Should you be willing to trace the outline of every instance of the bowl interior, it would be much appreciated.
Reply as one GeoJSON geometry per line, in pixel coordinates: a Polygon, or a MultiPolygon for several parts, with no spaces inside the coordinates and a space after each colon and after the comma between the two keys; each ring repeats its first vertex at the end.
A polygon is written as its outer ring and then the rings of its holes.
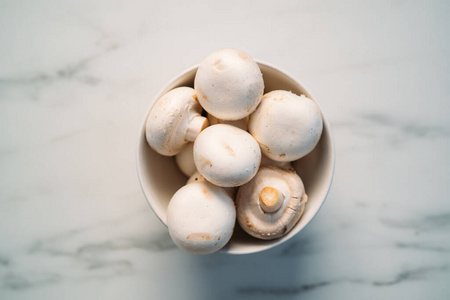
{"type": "MultiPolygon", "coordinates": [[[[334,148],[329,125],[324,115],[322,114],[324,122],[323,132],[320,141],[313,151],[306,156],[292,164],[303,181],[308,198],[304,214],[292,230],[286,236],[270,241],[259,240],[248,235],[236,224],[235,231],[229,243],[219,251],[231,254],[244,254],[257,252],[271,248],[289,239],[305,227],[316,214],[324,201],[331,185],[334,168],[334,148]]],[[[187,179],[179,170],[175,163],[174,157],[165,157],[153,151],[146,141],[145,134],[145,118],[139,139],[137,165],[140,182],[145,196],[151,207],[160,220],[167,226],[167,206],[173,194],[186,183],[187,179]]],[[[299,95],[302,94],[315,101],[313,97],[303,86],[288,75],[276,68],[258,61],[265,83],[265,93],[274,90],[287,90],[299,95]]],[[[155,98],[148,111],[147,115],[156,101],[166,92],[176,87],[183,86],[193,87],[194,79],[197,70],[197,66],[188,70],[176,78],[159,94],[155,98]]]]}

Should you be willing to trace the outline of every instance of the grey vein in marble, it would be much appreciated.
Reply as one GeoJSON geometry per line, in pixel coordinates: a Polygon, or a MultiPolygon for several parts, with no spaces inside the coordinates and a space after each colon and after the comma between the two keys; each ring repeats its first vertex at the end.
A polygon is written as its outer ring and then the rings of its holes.
{"type": "Polygon", "coordinates": [[[384,217],[379,219],[382,224],[389,227],[394,227],[402,229],[411,229],[425,231],[439,229],[441,229],[450,225],[450,213],[443,213],[441,214],[437,214],[425,216],[421,218],[409,219],[396,219],[388,218],[384,217]]]}
{"type": "Polygon", "coordinates": [[[355,279],[347,278],[340,278],[332,280],[322,281],[313,283],[305,284],[295,287],[242,287],[237,289],[237,294],[245,296],[256,295],[299,295],[328,286],[346,283],[369,285],[376,287],[397,285],[407,281],[414,281],[423,280],[428,273],[437,272],[447,272],[450,268],[449,266],[445,265],[446,266],[427,267],[403,271],[397,274],[394,278],[387,280],[372,280],[356,278],[355,279]]]}
{"type": "Polygon", "coordinates": [[[30,245],[25,253],[15,254],[10,258],[6,256],[1,256],[0,263],[0,282],[6,289],[27,289],[39,286],[49,285],[68,280],[79,280],[75,278],[67,278],[64,270],[52,267],[46,267],[42,272],[30,273],[21,267],[22,261],[31,259],[42,260],[52,260],[63,261],[67,264],[72,264],[77,267],[78,272],[82,270],[87,273],[81,278],[107,278],[132,274],[135,267],[135,259],[123,257],[126,252],[143,250],[148,253],[156,253],[168,251],[176,248],[167,231],[158,232],[148,235],[137,233],[126,236],[110,231],[110,228],[116,228],[133,226],[136,219],[148,217],[149,210],[135,212],[115,220],[106,221],[87,227],[66,231],[52,236],[41,238],[30,245]]]}
{"type": "Polygon", "coordinates": [[[253,295],[277,295],[281,296],[286,295],[299,295],[309,291],[331,285],[338,284],[344,280],[334,280],[332,281],[325,281],[309,284],[305,284],[298,287],[243,287],[237,289],[237,294],[246,296],[253,295]]]}
{"type": "Polygon", "coordinates": [[[450,137],[450,131],[448,128],[441,126],[432,126],[420,124],[411,121],[407,123],[398,121],[386,114],[372,113],[364,113],[360,115],[363,119],[368,121],[379,126],[386,126],[390,127],[395,128],[404,136],[409,136],[419,138],[427,138],[446,137],[450,137]]]}
{"type": "Polygon", "coordinates": [[[448,138],[450,135],[450,130],[448,127],[440,125],[432,125],[422,124],[412,121],[406,122],[397,120],[388,114],[374,113],[360,113],[350,118],[353,121],[336,121],[332,122],[333,128],[337,129],[344,128],[350,129],[356,133],[370,137],[376,137],[374,130],[379,130],[380,126],[390,128],[394,137],[391,138],[403,139],[407,137],[416,138],[432,139],[439,138],[448,138]]]}
{"type": "Polygon", "coordinates": [[[75,249],[69,251],[63,250],[59,247],[59,243],[72,238],[73,236],[82,234],[89,233],[89,229],[86,230],[75,230],[56,237],[42,239],[37,241],[30,247],[28,252],[29,254],[40,253],[45,253],[52,256],[65,256],[82,257],[86,255],[100,255],[105,252],[124,250],[134,248],[141,249],[152,252],[164,251],[176,248],[167,231],[158,235],[155,234],[150,237],[129,237],[125,240],[110,240],[94,243],[90,242],[86,242],[80,245],[75,249]]]}
{"type": "Polygon", "coordinates": [[[90,63],[107,54],[118,49],[118,45],[112,45],[101,52],[93,54],[81,59],[78,61],[56,70],[57,71],[43,73],[29,76],[13,77],[6,77],[0,78],[0,94],[4,88],[5,89],[13,87],[31,86],[35,88],[34,94],[32,99],[37,100],[39,91],[41,88],[46,87],[56,82],[64,80],[75,80],[81,83],[93,86],[97,85],[100,81],[100,79],[89,75],[81,75],[88,67],[90,63]]]}
{"type": "Polygon", "coordinates": [[[390,280],[383,280],[385,281],[378,280],[370,282],[375,286],[389,286],[399,284],[405,281],[414,280],[422,280],[428,273],[437,272],[447,272],[450,268],[447,264],[443,266],[434,266],[426,267],[415,269],[403,271],[399,273],[396,277],[390,280]]]}
{"type": "Polygon", "coordinates": [[[3,278],[2,284],[4,288],[15,290],[21,290],[31,288],[48,284],[53,284],[57,283],[61,281],[61,275],[52,273],[48,274],[42,274],[42,273],[37,276],[30,276],[28,273],[26,277],[13,273],[7,273],[3,278]]]}
{"type": "Polygon", "coordinates": [[[2,256],[0,256],[0,266],[8,266],[9,264],[10,263],[8,259],[2,256]]]}
{"type": "Polygon", "coordinates": [[[405,242],[396,242],[394,247],[400,248],[417,250],[424,251],[428,251],[446,253],[450,253],[450,248],[441,246],[431,245],[422,243],[412,242],[409,243],[405,242]]]}

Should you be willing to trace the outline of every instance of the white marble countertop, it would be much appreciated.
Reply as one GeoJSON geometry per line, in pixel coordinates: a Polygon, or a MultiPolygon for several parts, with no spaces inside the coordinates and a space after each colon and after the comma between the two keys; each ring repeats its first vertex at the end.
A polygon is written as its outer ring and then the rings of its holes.
{"type": "Polygon", "coordinates": [[[448,299],[450,292],[450,100],[450,3],[446,1],[188,1],[0,1],[0,253],[0,299],[402,299],[448,299]],[[335,139],[337,160],[333,186],[324,206],[309,226],[290,242],[265,252],[243,256],[210,255],[202,256],[189,255],[175,247],[166,230],[150,209],[139,186],[135,165],[136,144],[142,120],[152,98],[174,75],[199,62],[210,52],[223,47],[240,49],[259,59],[281,67],[305,83],[320,103],[331,124],[335,139]]]}

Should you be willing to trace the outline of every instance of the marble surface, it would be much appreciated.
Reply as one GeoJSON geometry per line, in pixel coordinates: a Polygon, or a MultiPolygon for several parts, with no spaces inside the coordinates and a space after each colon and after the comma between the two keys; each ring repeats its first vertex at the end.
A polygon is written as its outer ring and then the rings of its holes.
{"type": "Polygon", "coordinates": [[[450,100],[450,3],[446,1],[177,1],[4,1],[0,2],[0,251],[0,299],[13,299],[448,299],[450,276],[450,100]],[[333,187],[321,211],[305,230],[289,242],[266,252],[242,256],[211,255],[197,256],[186,254],[174,246],[166,229],[153,214],[140,190],[135,167],[136,146],[141,123],[151,98],[176,74],[202,60],[207,54],[221,47],[233,47],[285,69],[303,82],[314,94],[331,123],[335,140],[337,160],[333,187]]]}

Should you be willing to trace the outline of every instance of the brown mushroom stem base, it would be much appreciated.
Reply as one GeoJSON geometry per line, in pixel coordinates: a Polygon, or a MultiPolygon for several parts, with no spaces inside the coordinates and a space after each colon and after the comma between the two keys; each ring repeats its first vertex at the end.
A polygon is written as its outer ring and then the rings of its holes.
{"type": "Polygon", "coordinates": [[[284,199],[283,193],[278,190],[278,189],[268,186],[268,187],[263,188],[260,194],[259,200],[262,210],[268,213],[273,213],[280,209],[283,203],[284,199]]]}

